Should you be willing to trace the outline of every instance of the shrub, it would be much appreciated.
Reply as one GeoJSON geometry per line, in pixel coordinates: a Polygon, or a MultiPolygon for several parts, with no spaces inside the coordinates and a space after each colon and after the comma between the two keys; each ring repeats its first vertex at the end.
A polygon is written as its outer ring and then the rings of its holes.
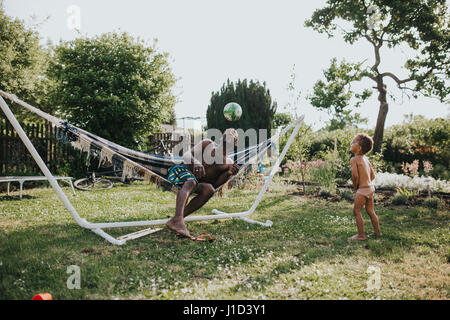
{"type": "MultiPolygon", "coordinates": [[[[307,126],[306,124],[302,124],[297,135],[294,140],[290,147],[287,151],[285,158],[283,160],[283,164],[290,160],[295,162],[300,160],[300,154],[301,154],[305,162],[312,159],[310,150],[311,138],[315,133],[313,133],[311,127],[307,126]]],[[[290,132],[280,137],[279,143],[279,147],[280,153],[286,144],[289,137],[290,132]]]]}
{"type": "Polygon", "coordinates": [[[389,169],[386,163],[383,159],[383,155],[380,151],[380,153],[375,153],[373,154],[371,153],[368,155],[367,156],[376,175],[379,172],[384,172],[389,169]]]}
{"type": "Polygon", "coordinates": [[[309,195],[313,195],[317,193],[317,188],[316,186],[308,185],[307,185],[305,189],[305,193],[309,195]]]}
{"type": "Polygon", "coordinates": [[[309,162],[308,167],[308,175],[310,179],[318,184],[321,189],[326,190],[331,193],[334,193],[336,190],[336,175],[341,165],[341,162],[336,153],[331,152],[324,155],[325,161],[320,160],[309,162]]]}
{"type": "Polygon", "coordinates": [[[353,201],[354,199],[354,195],[352,191],[350,190],[345,190],[341,192],[340,195],[343,199],[350,201],[353,201]]]}
{"type": "Polygon", "coordinates": [[[431,209],[437,209],[443,206],[443,202],[440,198],[436,197],[429,197],[424,200],[423,205],[424,206],[431,209]]]}
{"type": "Polygon", "coordinates": [[[328,198],[329,197],[331,196],[331,192],[329,190],[325,189],[320,189],[319,194],[319,196],[328,198]]]}
{"type": "Polygon", "coordinates": [[[169,65],[169,57],[167,53],[159,52],[155,44],[151,45],[126,33],[107,33],[90,38],[82,36],[71,41],[61,42],[54,47],[53,57],[47,72],[47,76],[53,85],[50,90],[51,103],[60,106],[60,111],[68,122],[111,141],[127,147],[136,148],[138,143],[146,142],[148,135],[159,131],[160,123],[173,123],[175,119],[173,107],[177,100],[172,90],[176,79],[169,65]]]}
{"type": "Polygon", "coordinates": [[[286,164],[284,165],[283,166],[284,170],[286,170],[286,168],[293,178],[297,179],[301,179],[301,171],[302,169],[305,173],[306,167],[306,163],[301,163],[300,161],[296,161],[288,160],[286,164]]]}
{"type": "Polygon", "coordinates": [[[443,179],[448,179],[448,160],[450,157],[450,123],[449,118],[426,119],[424,116],[409,116],[402,124],[394,125],[387,129],[384,135],[383,148],[383,158],[397,173],[401,173],[401,164],[406,163],[414,163],[414,160],[418,160],[418,166],[419,174],[423,173],[427,170],[435,177],[443,179]],[[431,169],[425,162],[432,163],[433,167],[431,169]]]}
{"type": "Polygon", "coordinates": [[[406,176],[409,173],[410,176],[417,176],[419,171],[419,160],[415,159],[412,163],[402,163],[401,166],[403,172],[406,176]]]}
{"type": "Polygon", "coordinates": [[[401,194],[397,194],[393,196],[392,200],[392,204],[397,205],[405,205],[409,203],[409,198],[405,195],[401,194]]]}
{"type": "Polygon", "coordinates": [[[374,203],[376,203],[380,201],[380,196],[379,195],[375,193],[373,196],[374,203]]]}
{"type": "Polygon", "coordinates": [[[396,188],[397,194],[403,195],[403,196],[407,197],[408,200],[411,200],[416,194],[417,196],[417,192],[412,190],[408,190],[407,188],[396,188]]]}

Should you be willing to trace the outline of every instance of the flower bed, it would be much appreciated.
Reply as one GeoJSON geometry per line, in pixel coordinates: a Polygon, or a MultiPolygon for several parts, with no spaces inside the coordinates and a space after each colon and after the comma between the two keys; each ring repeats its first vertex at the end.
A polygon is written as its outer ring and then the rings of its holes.
{"type": "Polygon", "coordinates": [[[410,177],[405,175],[390,173],[377,173],[375,177],[374,183],[376,188],[397,188],[399,187],[408,189],[422,191],[427,190],[429,185],[431,191],[436,192],[443,192],[450,193],[450,182],[441,180],[436,180],[431,177],[418,176],[410,177]]]}

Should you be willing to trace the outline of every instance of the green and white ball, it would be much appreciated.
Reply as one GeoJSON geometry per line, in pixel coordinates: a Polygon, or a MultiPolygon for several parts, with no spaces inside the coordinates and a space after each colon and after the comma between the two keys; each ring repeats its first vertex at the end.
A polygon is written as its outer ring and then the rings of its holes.
{"type": "Polygon", "coordinates": [[[224,115],[225,118],[229,121],[235,121],[239,120],[242,115],[242,110],[241,106],[237,103],[233,102],[229,102],[231,103],[226,104],[223,111],[224,115]]]}

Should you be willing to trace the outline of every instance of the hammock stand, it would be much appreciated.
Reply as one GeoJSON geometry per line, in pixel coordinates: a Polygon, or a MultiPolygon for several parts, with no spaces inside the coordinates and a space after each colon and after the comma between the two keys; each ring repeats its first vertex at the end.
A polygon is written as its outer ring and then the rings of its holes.
{"type": "MultiPolygon", "coordinates": [[[[113,228],[148,226],[165,224],[169,219],[146,220],[142,221],[116,222],[93,223],[81,218],[63,191],[27,136],[19,123],[2,96],[49,120],[54,123],[61,123],[61,120],[45,113],[19,99],[15,96],[0,90],[0,107],[14,128],[43,173],[47,178],[60,199],[79,226],[90,230],[115,245],[122,245],[126,243],[127,239],[134,239],[139,237],[137,236],[131,237],[123,236],[115,238],[102,229],[113,228]]],[[[294,128],[285,146],[273,166],[269,175],[265,177],[265,182],[258,195],[252,205],[247,211],[234,213],[227,213],[214,209],[213,215],[201,216],[191,216],[184,218],[185,222],[217,219],[238,218],[249,223],[254,223],[269,227],[273,224],[269,219],[264,223],[246,218],[255,211],[257,207],[279,167],[280,164],[298,132],[304,118],[303,115],[286,127],[279,133],[268,140],[272,141],[278,139],[292,128],[294,128]]],[[[145,172],[145,174],[161,180],[167,180],[135,162],[134,162],[123,156],[118,155],[126,161],[145,172]]],[[[117,153],[106,145],[102,145],[102,151],[108,152],[112,154],[117,153]]],[[[249,163],[245,163],[238,172],[243,172],[249,163]]],[[[265,150],[265,149],[257,154],[260,156],[265,150]]],[[[93,140],[86,137],[82,137],[88,140],[93,140]]],[[[148,234],[148,232],[143,232],[143,235],[148,234]]],[[[86,131],[80,130],[82,133],[86,131]]]]}

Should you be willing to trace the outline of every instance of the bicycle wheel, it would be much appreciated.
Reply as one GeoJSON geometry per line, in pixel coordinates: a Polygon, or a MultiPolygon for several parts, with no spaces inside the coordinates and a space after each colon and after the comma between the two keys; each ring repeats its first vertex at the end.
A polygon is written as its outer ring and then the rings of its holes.
{"type": "Polygon", "coordinates": [[[113,187],[113,183],[107,179],[99,178],[91,179],[93,178],[81,178],[83,179],[79,179],[74,182],[74,186],[79,190],[86,191],[94,191],[105,190],[109,189],[113,187]]]}

